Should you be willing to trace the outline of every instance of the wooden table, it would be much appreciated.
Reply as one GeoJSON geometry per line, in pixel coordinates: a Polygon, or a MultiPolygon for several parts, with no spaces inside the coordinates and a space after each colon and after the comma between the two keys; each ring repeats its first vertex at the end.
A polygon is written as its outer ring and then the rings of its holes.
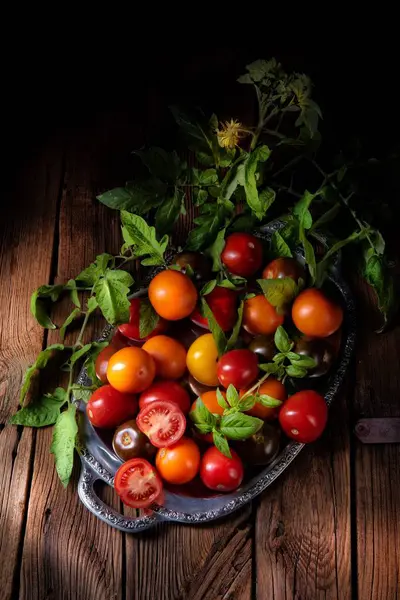
{"type": "MultiPolygon", "coordinates": [[[[23,372],[45,345],[57,341],[57,332],[43,332],[29,312],[30,293],[42,283],[64,282],[78,273],[100,252],[115,252],[120,244],[119,215],[98,204],[95,193],[123,182],[130,170],[130,151],[145,142],[144,130],[150,125],[131,113],[98,113],[79,126],[57,132],[30,149],[16,174],[9,172],[6,201],[10,209],[0,225],[0,312],[1,316],[0,351],[0,567],[0,599],[24,600],[69,598],[75,600],[131,599],[240,600],[328,599],[394,600],[400,597],[400,445],[362,446],[353,435],[354,421],[360,416],[400,416],[400,382],[399,377],[400,329],[379,337],[369,330],[368,315],[361,315],[358,350],[345,390],[332,408],[328,428],[321,440],[304,450],[285,474],[251,505],[221,522],[196,527],[168,524],[141,535],[126,535],[95,519],[79,502],[76,491],[79,466],[77,459],[71,484],[65,491],[57,479],[50,450],[51,430],[21,429],[7,425],[8,418],[16,410],[23,372]]],[[[54,318],[60,324],[69,307],[62,303],[54,318]]],[[[86,333],[90,340],[102,327],[101,321],[86,333]]],[[[112,490],[104,492],[110,503],[118,503],[112,490]]]]}

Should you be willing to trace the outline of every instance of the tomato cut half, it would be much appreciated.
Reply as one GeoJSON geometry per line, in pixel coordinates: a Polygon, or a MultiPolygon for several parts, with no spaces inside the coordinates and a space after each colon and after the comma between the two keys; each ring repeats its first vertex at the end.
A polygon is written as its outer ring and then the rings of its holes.
{"type": "Polygon", "coordinates": [[[136,421],[140,430],[148,436],[153,445],[160,448],[170,446],[175,443],[183,436],[186,426],[186,420],[183,413],[176,404],[166,401],[156,401],[145,406],[139,413],[136,421]]]}
{"type": "Polygon", "coordinates": [[[115,476],[114,483],[115,489],[124,504],[133,508],[145,508],[151,505],[160,496],[163,487],[162,482],[157,472],[154,468],[147,460],[140,458],[134,458],[124,463],[118,470],[115,476]]]}

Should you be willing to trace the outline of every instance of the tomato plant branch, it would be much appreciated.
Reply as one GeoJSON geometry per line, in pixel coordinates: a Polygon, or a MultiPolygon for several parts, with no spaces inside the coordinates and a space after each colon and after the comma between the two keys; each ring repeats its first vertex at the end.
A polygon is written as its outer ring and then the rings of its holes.
{"type": "Polygon", "coordinates": [[[241,400],[250,395],[251,395],[252,392],[260,387],[263,382],[269,377],[270,373],[266,373],[261,379],[257,381],[257,383],[253,385],[253,386],[242,395],[241,400]]]}

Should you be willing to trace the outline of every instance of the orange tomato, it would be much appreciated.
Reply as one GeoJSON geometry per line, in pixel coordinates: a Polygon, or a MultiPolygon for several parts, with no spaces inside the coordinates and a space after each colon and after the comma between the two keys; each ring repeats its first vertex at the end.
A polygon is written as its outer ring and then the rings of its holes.
{"type": "MultiPolygon", "coordinates": [[[[287,399],[287,393],[283,384],[271,375],[260,387],[258,391],[259,394],[265,394],[283,402],[287,399]]],[[[252,409],[248,411],[248,414],[266,420],[271,420],[277,418],[279,413],[280,407],[273,408],[264,406],[261,403],[257,402],[252,409]]],[[[240,397],[245,393],[245,390],[240,390],[240,397]]]]}
{"type": "Polygon", "coordinates": [[[196,305],[197,299],[197,290],[190,278],[178,271],[172,270],[165,270],[156,275],[152,280],[148,289],[148,295],[151,303],[157,313],[166,320],[180,320],[190,315],[193,311],[196,305]]]}
{"type": "Polygon", "coordinates": [[[309,288],[300,293],[295,300],[292,309],[292,318],[297,329],[306,335],[312,337],[328,337],[338,330],[342,324],[343,318],[343,312],[342,308],[327,297],[321,290],[314,288],[309,288]]]}
{"type": "Polygon", "coordinates": [[[175,444],[166,448],[160,448],[157,453],[156,458],[156,469],[163,479],[173,484],[185,484],[192,480],[198,473],[200,465],[200,452],[198,447],[192,439],[183,437],[175,444]]]}
{"type": "Polygon", "coordinates": [[[243,326],[246,331],[253,335],[269,335],[275,333],[276,329],[284,323],[284,315],[278,314],[275,309],[263,295],[257,295],[244,301],[243,326]]]}
{"type": "Polygon", "coordinates": [[[205,334],[197,338],[190,347],[187,354],[187,366],[190,373],[196,380],[203,384],[211,387],[219,384],[217,372],[218,351],[212,334],[211,333],[205,334]]]}
{"type": "Polygon", "coordinates": [[[145,351],[154,359],[156,371],[156,376],[163,379],[178,379],[183,376],[186,369],[186,350],[182,344],[176,340],[168,336],[162,335],[151,337],[141,348],[145,351]]]}
{"type": "Polygon", "coordinates": [[[110,385],[115,389],[124,393],[137,393],[146,389],[152,382],[154,378],[156,370],[155,364],[153,358],[146,352],[142,349],[137,347],[127,347],[118,351],[110,357],[107,369],[107,378],[110,385]]]}
{"type": "MultiPolygon", "coordinates": [[[[221,415],[222,415],[224,410],[218,403],[215,389],[210,391],[206,392],[201,395],[201,399],[206,407],[211,413],[221,415]]],[[[191,407],[191,411],[195,410],[196,400],[191,407]]],[[[221,392],[223,397],[226,398],[226,392],[221,392]]]]}

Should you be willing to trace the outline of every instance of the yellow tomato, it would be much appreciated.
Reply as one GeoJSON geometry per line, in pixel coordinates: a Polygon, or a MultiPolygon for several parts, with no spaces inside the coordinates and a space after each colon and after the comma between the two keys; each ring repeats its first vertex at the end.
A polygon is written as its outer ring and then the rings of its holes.
{"type": "Polygon", "coordinates": [[[188,350],[186,362],[189,371],[194,378],[201,383],[208,386],[217,386],[219,382],[217,375],[217,368],[218,354],[216,345],[212,334],[208,333],[201,336],[194,341],[188,350]]]}

